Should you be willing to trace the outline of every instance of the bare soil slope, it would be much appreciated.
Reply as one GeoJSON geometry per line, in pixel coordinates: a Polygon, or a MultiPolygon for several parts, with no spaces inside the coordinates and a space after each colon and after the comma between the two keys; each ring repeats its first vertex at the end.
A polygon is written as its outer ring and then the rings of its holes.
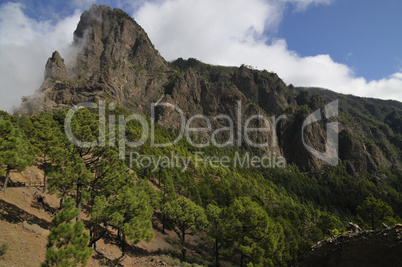
{"type": "MultiPolygon", "coordinates": [[[[41,188],[29,187],[22,188],[7,188],[6,192],[0,194],[0,245],[7,241],[9,248],[7,253],[0,258],[0,267],[7,266],[39,266],[44,261],[46,249],[47,237],[51,228],[51,221],[54,214],[59,206],[60,201],[55,195],[51,195],[47,193],[41,193],[41,188]],[[43,202],[37,200],[39,195],[43,197],[43,202]]],[[[122,262],[122,266],[181,266],[179,260],[166,255],[168,252],[179,253],[178,248],[173,244],[178,243],[178,239],[176,235],[173,231],[168,231],[164,234],[160,233],[161,226],[154,217],[154,226],[155,238],[149,243],[141,242],[135,246],[131,246],[129,253],[125,260],[122,262]]],[[[100,240],[97,244],[97,252],[93,252],[89,262],[88,266],[106,266],[110,265],[110,261],[120,256],[120,250],[113,242],[113,234],[111,231],[111,238],[104,240],[100,240]]],[[[31,167],[21,173],[13,173],[10,179],[14,182],[40,181],[44,175],[35,167],[31,167]]],[[[196,240],[200,240],[199,236],[195,238],[188,239],[192,245],[197,246],[196,240]]],[[[84,214],[83,219],[87,219],[84,214]]]]}

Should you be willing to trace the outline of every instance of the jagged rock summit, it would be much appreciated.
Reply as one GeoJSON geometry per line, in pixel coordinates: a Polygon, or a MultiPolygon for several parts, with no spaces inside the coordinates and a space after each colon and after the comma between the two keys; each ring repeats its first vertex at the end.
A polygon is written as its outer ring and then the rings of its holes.
{"type": "MultiPolygon", "coordinates": [[[[248,128],[266,128],[266,121],[259,119],[248,120],[257,114],[273,120],[269,131],[249,132],[250,139],[255,143],[268,143],[267,147],[260,149],[259,153],[273,152],[278,156],[284,156],[288,162],[292,162],[306,170],[314,166],[320,167],[325,163],[308,152],[302,142],[302,134],[308,145],[319,151],[326,151],[326,124],[332,122],[326,118],[303,129],[303,122],[308,115],[319,109],[324,110],[326,103],[339,99],[339,115],[331,120],[339,122],[339,162],[347,165],[348,172],[355,174],[363,172],[379,172],[383,167],[391,169],[401,170],[402,155],[402,129],[399,124],[402,111],[402,104],[398,102],[359,98],[334,93],[326,90],[288,86],[275,73],[255,70],[246,66],[236,67],[217,66],[205,64],[195,59],[180,59],[168,63],[157,51],[145,32],[137,22],[123,11],[105,6],[94,5],[83,13],[75,31],[69,63],[65,65],[61,55],[56,51],[48,61],[45,68],[44,82],[33,97],[24,99],[19,111],[30,114],[49,112],[54,109],[68,108],[77,103],[105,101],[117,104],[136,114],[150,115],[152,103],[168,102],[179,107],[187,121],[193,115],[206,115],[211,122],[212,130],[229,126],[227,119],[216,119],[216,115],[226,115],[233,121],[235,140],[245,138],[238,135],[238,125],[244,125],[248,121],[248,128]]],[[[164,106],[156,109],[155,121],[165,127],[176,130],[180,127],[181,118],[173,109],[164,106]]],[[[222,143],[229,141],[229,131],[221,131],[217,138],[222,143]]],[[[204,120],[194,120],[191,127],[207,127],[204,120]]],[[[240,142],[242,146],[251,149],[246,142],[240,142]]],[[[201,141],[209,137],[201,135],[201,141]]]]}
{"type": "Polygon", "coordinates": [[[45,67],[45,73],[44,78],[47,79],[54,79],[58,80],[63,79],[67,79],[68,77],[67,69],[65,65],[63,60],[60,55],[56,50],[52,55],[52,57],[48,59],[48,60],[45,67]]]}
{"type": "Polygon", "coordinates": [[[106,98],[131,110],[142,111],[142,106],[158,99],[162,92],[161,88],[166,81],[166,75],[155,76],[156,69],[162,74],[167,71],[167,64],[154,48],[144,30],[129,16],[121,10],[108,7],[95,5],[82,14],[80,21],[74,33],[74,40],[72,47],[74,58],[70,60],[70,64],[65,68],[59,53],[55,52],[46,65],[45,79],[43,84],[36,94],[34,99],[22,105],[24,111],[30,113],[37,113],[43,111],[49,111],[55,108],[62,108],[69,107],[73,103],[78,103],[86,101],[95,102],[106,98]],[[142,104],[139,100],[144,100],[142,104]]]}

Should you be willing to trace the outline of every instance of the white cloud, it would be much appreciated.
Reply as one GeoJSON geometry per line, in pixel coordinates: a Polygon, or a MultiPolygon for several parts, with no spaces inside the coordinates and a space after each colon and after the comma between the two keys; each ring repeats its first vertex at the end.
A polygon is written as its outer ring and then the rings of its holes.
{"type": "Polygon", "coordinates": [[[80,9],[80,10],[90,8],[91,6],[92,5],[96,3],[96,0],[73,0],[69,3],[71,3],[73,7],[80,9]]]}
{"type": "Polygon", "coordinates": [[[49,21],[37,21],[28,17],[24,14],[22,5],[15,3],[7,3],[0,6],[0,90],[1,94],[0,103],[0,109],[9,111],[14,107],[19,107],[21,96],[31,95],[38,89],[43,81],[44,73],[44,68],[46,61],[51,55],[53,51],[58,50],[64,58],[68,61],[69,47],[73,39],[73,33],[79,20],[80,12],[76,11],[74,15],[65,18],[59,21],[54,25],[49,21]]]}
{"type": "MultiPolygon", "coordinates": [[[[302,11],[310,6],[321,4],[330,4],[332,0],[176,0],[135,1],[118,0],[119,5],[137,10],[133,16],[146,31],[157,48],[166,59],[171,60],[181,57],[195,57],[207,63],[238,66],[242,63],[278,73],[285,82],[300,86],[314,86],[327,88],[342,93],[396,100],[402,101],[402,71],[391,75],[380,80],[368,81],[361,77],[356,77],[350,67],[333,61],[329,55],[318,55],[310,57],[302,57],[287,48],[286,40],[274,38],[278,26],[281,22],[285,10],[291,5],[295,11],[302,11]]],[[[25,95],[32,95],[40,86],[43,80],[44,68],[47,58],[57,49],[68,62],[68,48],[73,38],[73,33],[79,20],[80,12],[76,11],[73,15],[60,20],[55,25],[50,21],[38,21],[26,16],[22,4],[7,3],[0,6],[0,109],[10,110],[12,106],[19,106],[21,97],[25,95]]],[[[95,0],[81,0],[83,7],[92,4],[95,0]]],[[[76,8],[80,6],[80,1],[75,1],[76,8]]],[[[49,18],[58,17],[50,13],[49,18]]],[[[99,0],[96,3],[105,1],[99,0]]]]}
{"type": "Polygon", "coordinates": [[[402,101],[402,73],[397,73],[380,80],[367,82],[363,77],[355,77],[352,69],[347,65],[334,62],[329,55],[319,55],[307,57],[302,57],[287,48],[286,40],[273,38],[275,31],[281,20],[288,3],[292,4],[296,11],[302,11],[311,5],[326,4],[331,4],[333,0],[237,0],[233,1],[227,0],[216,1],[212,0],[199,1],[195,0],[164,0],[166,1],[147,2],[135,12],[134,17],[144,28],[157,48],[166,59],[171,60],[181,57],[194,57],[208,63],[227,65],[236,65],[245,64],[275,72],[287,83],[291,83],[297,86],[311,86],[327,88],[341,93],[386,99],[394,99],[402,101]]]}
{"type": "Polygon", "coordinates": [[[201,1],[193,0],[173,0],[175,1],[153,2],[146,2],[133,17],[145,28],[151,39],[157,46],[161,50],[162,54],[171,59],[179,57],[192,57],[207,56],[206,60],[213,59],[207,54],[214,55],[221,54],[225,50],[235,44],[247,42],[257,36],[262,36],[264,31],[275,26],[280,20],[281,13],[276,6],[260,0],[222,0],[218,1],[212,0],[205,0],[201,1]]]}
{"type": "Polygon", "coordinates": [[[306,9],[311,5],[319,5],[324,4],[328,5],[335,1],[333,0],[279,0],[285,3],[289,3],[293,4],[296,8],[296,11],[302,11],[306,9]]]}

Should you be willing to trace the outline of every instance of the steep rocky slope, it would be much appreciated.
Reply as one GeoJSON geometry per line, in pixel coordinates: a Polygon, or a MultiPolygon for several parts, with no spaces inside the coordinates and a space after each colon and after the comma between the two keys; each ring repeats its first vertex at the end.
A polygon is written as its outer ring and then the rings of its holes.
{"type": "MultiPolygon", "coordinates": [[[[267,147],[257,150],[257,154],[271,151],[284,156],[288,162],[294,162],[303,169],[308,170],[315,166],[320,167],[325,163],[308,152],[302,142],[302,135],[308,145],[318,151],[326,151],[326,123],[339,121],[339,161],[348,164],[348,171],[354,174],[365,172],[379,173],[383,167],[400,171],[402,158],[402,104],[394,101],[384,101],[341,95],[326,90],[288,86],[274,73],[251,69],[244,66],[234,67],[212,66],[193,59],[166,62],[154,47],[144,30],[129,16],[121,10],[96,5],[83,13],[74,35],[73,50],[77,52],[67,67],[64,63],[62,57],[58,52],[53,53],[46,65],[44,83],[35,95],[22,103],[21,111],[28,113],[37,113],[58,108],[66,108],[76,103],[105,101],[114,103],[127,108],[130,112],[151,115],[151,103],[167,102],[178,106],[188,120],[192,115],[205,115],[211,120],[212,130],[232,126],[226,118],[213,118],[218,115],[227,115],[233,122],[234,142],[230,142],[230,132],[222,131],[217,136],[220,144],[231,143],[236,146],[241,142],[241,146],[251,149],[243,137],[238,136],[238,125],[244,126],[248,119],[255,115],[263,115],[269,119],[270,131],[250,132],[250,139],[255,143],[268,143],[267,147]],[[339,115],[330,119],[325,119],[302,128],[304,119],[320,107],[322,112],[326,104],[339,99],[339,115]]],[[[169,128],[178,130],[180,126],[180,116],[170,107],[164,106],[156,109],[156,122],[169,128]]],[[[249,128],[264,128],[267,122],[262,119],[251,119],[249,128]]],[[[205,120],[195,119],[190,127],[207,127],[205,120]]],[[[200,137],[208,140],[210,133],[200,137]]]]}
{"type": "Polygon", "coordinates": [[[344,234],[337,237],[321,241],[317,245],[313,246],[312,250],[302,263],[301,266],[311,267],[318,266],[341,266],[345,267],[352,266],[363,266],[367,267],[376,266],[400,266],[402,259],[402,225],[395,225],[394,227],[378,231],[366,231],[354,234],[350,233],[344,234]]]}

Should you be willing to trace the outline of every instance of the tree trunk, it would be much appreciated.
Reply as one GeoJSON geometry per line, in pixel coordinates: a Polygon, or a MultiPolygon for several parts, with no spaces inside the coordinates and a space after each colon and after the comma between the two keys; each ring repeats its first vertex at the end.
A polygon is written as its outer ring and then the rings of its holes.
{"type": "Polygon", "coordinates": [[[371,216],[371,230],[375,230],[374,227],[374,211],[372,211],[371,216]]]}
{"type": "Polygon", "coordinates": [[[185,230],[182,230],[182,243],[184,246],[185,240],[185,230]]]}
{"type": "Polygon", "coordinates": [[[127,243],[126,242],[126,238],[125,234],[122,234],[122,254],[120,262],[123,260],[124,260],[126,253],[126,247],[127,243]]]}
{"type": "Polygon", "coordinates": [[[64,200],[64,194],[60,199],[60,203],[59,210],[63,209],[62,208],[63,202],[64,204],[63,198],[64,200]]]}
{"type": "Polygon", "coordinates": [[[182,248],[181,252],[182,252],[183,261],[187,260],[186,259],[186,253],[187,251],[185,247],[185,228],[183,227],[181,231],[182,233],[182,248]]]}
{"type": "Polygon", "coordinates": [[[42,192],[45,193],[47,188],[46,175],[45,171],[44,173],[44,176],[43,181],[44,185],[43,186],[42,192]]]}
{"type": "Polygon", "coordinates": [[[77,218],[76,222],[77,221],[81,221],[81,209],[82,195],[81,188],[82,190],[82,185],[81,183],[77,183],[77,189],[76,204],[76,208],[78,208],[78,213],[79,211],[77,218]]]}
{"type": "Polygon", "coordinates": [[[166,221],[164,212],[162,212],[162,222],[163,228],[162,229],[162,233],[165,234],[165,227],[166,221]]]}
{"type": "Polygon", "coordinates": [[[186,261],[186,255],[187,249],[183,246],[181,251],[182,253],[182,257],[183,259],[182,260],[183,262],[186,261]]]}
{"type": "Polygon", "coordinates": [[[216,237],[215,244],[215,261],[216,267],[219,267],[220,266],[219,261],[219,249],[218,244],[218,240],[216,237]]]}
{"type": "Polygon", "coordinates": [[[88,245],[88,247],[92,247],[93,246],[95,250],[96,248],[96,242],[100,240],[105,234],[107,232],[107,228],[106,227],[101,231],[103,232],[99,232],[99,231],[95,229],[96,230],[90,230],[91,233],[93,233],[89,236],[91,237],[90,241],[88,245]]]}
{"type": "Polygon", "coordinates": [[[114,266],[118,266],[126,257],[126,247],[127,245],[126,238],[125,234],[121,234],[121,238],[120,235],[120,230],[118,230],[118,234],[120,241],[120,246],[122,253],[121,257],[116,260],[115,259],[116,263],[115,262],[114,266]]]}
{"type": "Polygon", "coordinates": [[[46,154],[44,157],[43,170],[44,174],[43,181],[43,189],[42,191],[43,193],[46,192],[47,187],[46,176],[46,171],[48,163],[47,165],[46,160],[46,154]]]}
{"type": "Polygon", "coordinates": [[[96,247],[96,242],[93,242],[95,234],[96,231],[92,229],[90,229],[90,241],[88,245],[88,247],[93,247],[93,249],[96,253],[97,252],[96,247]]]}
{"type": "Polygon", "coordinates": [[[2,190],[4,193],[6,189],[7,187],[7,183],[8,185],[9,179],[10,169],[7,168],[5,178],[4,184],[2,190]]]}

